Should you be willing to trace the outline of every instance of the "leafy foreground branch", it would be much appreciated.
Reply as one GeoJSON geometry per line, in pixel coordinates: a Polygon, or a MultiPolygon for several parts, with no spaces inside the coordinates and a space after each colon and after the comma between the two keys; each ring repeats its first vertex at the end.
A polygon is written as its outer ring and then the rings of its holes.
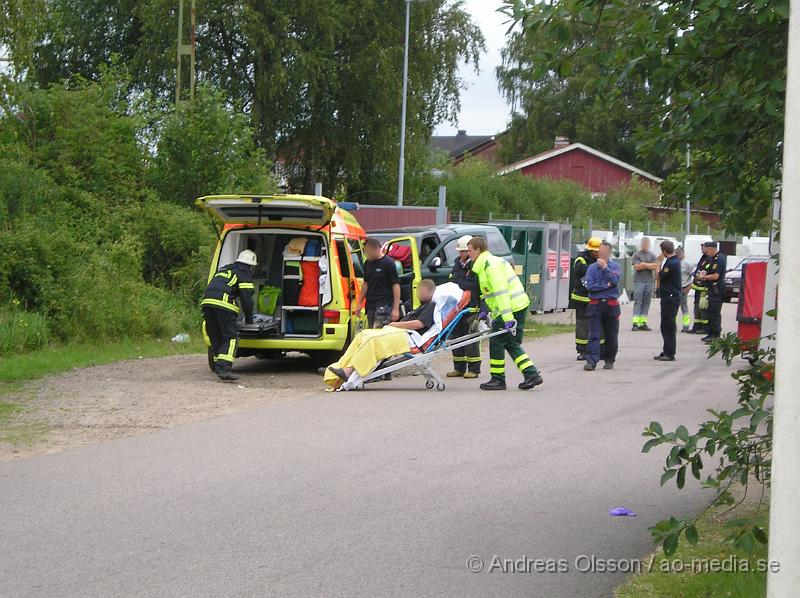
{"type": "MultiPolygon", "coordinates": [[[[688,473],[700,481],[705,469],[714,468],[701,483],[703,487],[716,489],[717,493],[709,508],[718,505],[737,505],[746,499],[754,484],[759,492],[757,507],[752,516],[731,519],[726,525],[729,532],[726,538],[735,548],[751,553],[756,542],[767,544],[767,532],[758,523],[765,493],[771,479],[773,408],[775,349],[761,350],[753,343],[743,343],[732,333],[712,344],[708,357],[720,354],[729,366],[739,355],[747,354],[749,365],[732,373],[739,387],[738,408],[732,412],[708,410],[713,418],[701,424],[696,433],[690,434],[686,426],[680,425],[674,431],[665,433],[658,422],[651,422],[642,435],[649,438],[641,449],[645,453],[659,445],[671,445],[661,479],[661,486],[673,479],[680,490],[684,487],[688,473]],[[730,489],[736,484],[744,488],[738,503],[730,489]]],[[[678,547],[681,535],[691,544],[697,544],[699,536],[696,524],[702,513],[692,520],[672,517],[658,522],[650,531],[656,543],[661,543],[666,554],[671,556],[678,547]]]]}

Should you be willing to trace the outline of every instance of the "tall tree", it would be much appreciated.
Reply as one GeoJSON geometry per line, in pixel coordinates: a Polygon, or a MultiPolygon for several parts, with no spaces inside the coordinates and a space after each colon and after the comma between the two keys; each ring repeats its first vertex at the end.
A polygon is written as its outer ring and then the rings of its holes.
{"type": "Polygon", "coordinates": [[[769,203],[780,176],[789,0],[666,0],[656,3],[643,0],[557,0],[547,3],[530,0],[506,1],[505,11],[525,31],[541,39],[538,68],[544,70],[567,70],[571,61],[589,61],[599,65],[596,87],[606,89],[633,83],[647,86],[652,106],[651,116],[635,136],[639,153],[653,157],[678,156],[690,145],[693,157],[692,168],[669,178],[665,190],[677,201],[688,190],[694,198],[723,213],[730,228],[749,233],[768,213],[769,203]],[[570,44],[571,39],[591,39],[593,32],[612,41],[608,49],[589,43],[570,44]]]}
{"type": "Polygon", "coordinates": [[[608,31],[573,26],[562,32],[562,46],[572,53],[571,59],[565,59],[556,70],[548,64],[546,57],[554,42],[552,32],[544,28],[517,29],[511,34],[503,51],[503,64],[496,70],[500,87],[514,108],[509,129],[510,143],[504,144],[504,160],[513,162],[551,148],[555,136],[567,136],[570,140],[584,143],[657,174],[663,174],[665,167],[664,159],[644,160],[637,156],[634,135],[636,129],[644,124],[650,115],[647,86],[638,81],[628,80],[622,85],[610,86],[598,85],[598,81],[611,75],[606,65],[579,51],[588,45],[602,52],[611,52],[614,45],[608,31]]]}
{"type": "MultiPolygon", "coordinates": [[[[251,114],[259,145],[276,161],[284,164],[292,189],[309,190],[315,181],[322,181],[329,193],[388,189],[394,184],[398,149],[405,3],[394,0],[198,0],[197,55],[197,79],[210,81],[251,114]]],[[[174,0],[126,0],[113,6],[94,0],[46,0],[59,35],[43,35],[38,46],[34,78],[42,85],[77,73],[92,80],[98,76],[100,65],[115,56],[130,68],[135,89],[169,97],[174,87],[174,64],[177,18],[174,0]]],[[[465,61],[476,66],[484,38],[463,9],[462,0],[430,0],[413,4],[409,91],[409,168],[421,165],[427,140],[436,124],[454,117],[459,107],[459,64],[465,61]]]]}

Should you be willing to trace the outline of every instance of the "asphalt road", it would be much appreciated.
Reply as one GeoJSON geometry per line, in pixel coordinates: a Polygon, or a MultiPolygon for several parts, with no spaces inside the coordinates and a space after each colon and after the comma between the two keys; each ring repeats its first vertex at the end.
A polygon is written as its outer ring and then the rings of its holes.
{"type": "MultiPolygon", "coordinates": [[[[595,560],[642,558],[652,549],[647,528],[662,517],[697,512],[708,498],[691,482],[684,491],[658,487],[663,451],[641,455],[641,428],[655,418],[667,427],[700,422],[709,407],[730,408],[735,402],[734,384],[720,360],[706,360],[698,336],[679,336],[679,360],[672,365],[651,360],[660,348],[659,332],[629,332],[625,313],[618,367],[612,371],[582,372],[570,339],[563,335],[530,343],[529,350],[543,372],[546,384],[531,392],[484,393],[471,381],[450,382],[446,392],[425,391],[421,377],[406,377],[356,393],[322,394],[139,436],[0,465],[0,596],[459,596],[609,596],[624,573],[581,572],[595,560]],[[561,573],[501,571],[493,556],[503,559],[564,559],[561,573]],[[613,519],[606,511],[622,505],[639,516],[613,519]],[[475,555],[484,562],[481,573],[469,572],[466,560],[475,555]]],[[[726,306],[729,328],[733,308],[726,306]]]]}

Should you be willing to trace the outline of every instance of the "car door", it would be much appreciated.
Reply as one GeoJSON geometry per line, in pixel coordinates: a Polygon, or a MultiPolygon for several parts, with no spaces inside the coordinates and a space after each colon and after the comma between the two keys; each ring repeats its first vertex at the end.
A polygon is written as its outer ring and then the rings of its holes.
{"type": "Polygon", "coordinates": [[[400,236],[392,239],[385,242],[384,247],[387,253],[395,245],[400,245],[409,248],[411,253],[411,262],[410,266],[402,266],[402,272],[398,272],[400,280],[401,294],[401,302],[407,302],[415,308],[420,304],[417,298],[416,291],[419,281],[422,279],[420,258],[416,238],[411,236],[400,236]]]}
{"type": "Polygon", "coordinates": [[[359,332],[367,327],[367,319],[366,312],[362,311],[360,316],[356,317],[354,311],[356,307],[355,302],[363,285],[364,271],[363,244],[361,240],[356,238],[348,238],[344,244],[346,248],[347,259],[350,272],[350,276],[348,286],[349,290],[347,304],[350,310],[350,339],[354,338],[359,332]]]}

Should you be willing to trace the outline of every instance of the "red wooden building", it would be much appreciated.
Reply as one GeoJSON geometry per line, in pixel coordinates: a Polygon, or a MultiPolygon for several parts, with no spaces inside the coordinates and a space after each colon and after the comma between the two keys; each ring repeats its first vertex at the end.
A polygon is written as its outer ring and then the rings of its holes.
{"type": "Polygon", "coordinates": [[[568,139],[557,136],[554,148],[508,166],[502,169],[499,174],[503,175],[516,171],[520,171],[527,176],[550,178],[556,180],[571,180],[587,188],[594,194],[601,195],[613,188],[630,182],[634,176],[658,186],[663,182],[660,178],[593,148],[580,143],[570,143],[568,139]]]}

